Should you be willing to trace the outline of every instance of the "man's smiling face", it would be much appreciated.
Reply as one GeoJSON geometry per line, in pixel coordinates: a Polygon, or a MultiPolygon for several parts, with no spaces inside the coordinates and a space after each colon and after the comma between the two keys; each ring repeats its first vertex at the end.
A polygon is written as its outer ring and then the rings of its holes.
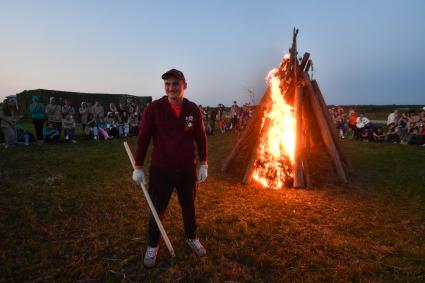
{"type": "Polygon", "coordinates": [[[170,77],[164,80],[164,84],[165,92],[169,99],[177,102],[182,100],[184,95],[184,93],[185,85],[183,81],[173,77],[170,77]]]}

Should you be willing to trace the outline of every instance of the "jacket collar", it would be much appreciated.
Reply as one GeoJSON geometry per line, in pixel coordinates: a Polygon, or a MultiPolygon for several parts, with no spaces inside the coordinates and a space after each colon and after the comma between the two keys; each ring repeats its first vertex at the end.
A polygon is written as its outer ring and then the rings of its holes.
{"type": "Polygon", "coordinates": [[[164,107],[168,113],[170,115],[175,119],[184,120],[184,118],[187,112],[188,106],[188,100],[185,98],[183,98],[181,111],[179,119],[178,117],[177,119],[172,109],[169,101],[167,96],[163,96],[161,99],[161,103],[164,104],[165,107],[164,107]]]}

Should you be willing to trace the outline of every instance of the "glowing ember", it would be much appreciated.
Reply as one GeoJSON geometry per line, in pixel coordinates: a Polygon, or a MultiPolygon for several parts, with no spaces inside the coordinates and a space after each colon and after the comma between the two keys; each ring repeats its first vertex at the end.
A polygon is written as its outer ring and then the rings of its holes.
{"type": "Polygon", "coordinates": [[[278,69],[273,69],[268,75],[271,93],[271,109],[268,110],[263,120],[262,127],[266,127],[265,132],[260,139],[260,144],[257,150],[257,158],[254,164],[255,168],[252,177],[265,187],[276,189],[280,189],[287,183],[292,181],[293,175],[293,169],[295,146],[295,121],[293,107],[287,104],[285,100],[285,95],[280,88],[280,80],[277,74],[278,69]],[[267,123],[264,122],[268,119],[267,123]]]}

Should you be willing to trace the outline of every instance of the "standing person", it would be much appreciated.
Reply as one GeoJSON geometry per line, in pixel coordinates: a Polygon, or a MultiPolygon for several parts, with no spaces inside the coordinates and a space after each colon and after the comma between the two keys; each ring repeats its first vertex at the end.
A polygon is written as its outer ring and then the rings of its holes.
{"type": "Polygon", "coordinates": [[[7,143],[6,147],[9,146],[14,146],[16,143],[16,125],[18,121],[21,117],[20,113],[18,111],[16,104],[16,98],[6,98],[3,103],[2,107],[0,109],[0,114],[1,124],[0,124],[3,134],[7,139],[7,143]]]}
{"type": "Polygon", "coordinates": [[[90,112],[90,110],[86,102],[83,101],[82,103],[81,101],[81,105],[79,109],[80,116],[80,120],[82,127],[82,131],[85,132],[85,128],[87,124],[87,118],[90,112]]]}
{"type": "Polygon", "coordinates": [[[89,114],[95,115],[94,114],[93,105],[94,104],[90,101],[85,102],[87,103],[87,106],[89,114]]]}
{"type": "Polygon", "coordinates": [[[336,127],[339,137],[343,139],[345,138],[344,134],[345,132],[345,121],[343,115],[344,114],[338,114],[335,118],[336,127]]]}
{"type": "Polygon", "coordinates": [[[246,125],[247,125],[249,118],[249,112],[248,105],[246,104],[244,104],[240,112],[240,128],[241,130],[245,129],[246,125]]]}
{"type": "Polygon", "coordinates": [[[118,110],[116,106],[112,101],[109,105],[109,112],[107,113],[111,112],[115,114],[118,114],[118,110]]]}
{"type": "Polygon", "coordinates": [[[34,127],[38,143],[43,141],[43,127],[45,119],[45,108],[44,104],[40,103],[39,98],[38,96],[33,96],[32,99],[33,103],[31,104],[30,105],[30,112],[32,116],[32,120],[34,127]]]}
{"type": "Polygon", "coordinates": [[[220,133],[224,133],[224,105],[222,104],[218,104],[217,125],[217,129],[218,129],[222,132],[220,133]]]}
{"type": "Polygon", "coordinates": [[[133,97],[129,106],[129,114],[133,114],[134,112],[137,116],[138,115],[140,111],[139,107],[140,108],[137,104],[137,101],[135,97],[133,97]]]}
{"type": "MultiPolygon", "coordinates": [[[[182,72],[175,69],[172,69],[162,75],[166,96],[154,101],[145,109],[142,120],[137,140],[137,147],[135,157],[135,169],[133,173],[133,180],[138,184],[146,181],[143,168],[145,157],[151,138],[154,146],[151,158],[151,164],[149,176],[149,194],[159,216],[164,215],[175,186],[183,215],[184,227],[188,245],[193,249],[198,256],[206,256],[206,251],[196,236],[195,197],[197,181],[202,182],[207,178],[207,140],[201,113],[197,105],[184,97],[184,91],[187,86],[185,78],[182,72]],[[196,143],[200,161],[198,177],[196,175],[196,166],[194,141],[196,143]]],[[[144,266],[149,267],[155,266],[159,245],[160,233],[152,214],[149,221],[148,233],[149,237],[147,250],[144,259],[144,266]]]]}
{"type": "Polygon", "coordinates": [[[214,131],[216,128],[216,121],[218,113],[218,110],[216,108],[212,108],[211,112],[210,116],[211,114],[209,122],[211,129],[210,135],[213,135],[214,131]]]}
{"type": "Polygon", "coordinates": [[[95,102],[95,103],[92,108],[93,114],[95,119],[98,118],[103,118],[104,116],[104,109],[103,107],[97,99],[95,102]]]}
{"type": "Polygon", "coordinates": [[[239,110],[239,106],[238,106],[236,101],[234,101],[232,106],[231,107],[230,111],[231,115],[231,118],[233,129],[237,130],[238,129],[238,125],[239,121],[238,122],[239,110]]]}
{"type": "Polygon", "coordinates": [[[121,101],[119,105],[118,106],[118,110],[117,108],[118,114],[118,115],[121,119],[123,117],[123,113],[128,111],[126,109],[126,104],[122,102],[121,101]]]}
{"type": "Polygon", "coordinates": [[[75,110],[71,103],[68,99],[65,99],[64,101],[64,105],[62,107],[62,116],[64,119],[66,115],[69,114],[74,118],[75,118],[75,110]]]}
{"type": "Polygon", "coordinates": [[[57,99],[53,97],[50,98],[50,103],[46,107],[47,121],[54,124],[55,128],[59,133],[59,138],[60,138],[62,127],[62,109],[60,105],[58,103],[57,99]]]}
{"type": "Polygon", "coordinates": [[[354,110],[349,112],[350,113],[349,115],[348,126],[351,133],[351,135],[353,138],[357,138],[357,115],[355,111],[354,110]]]}

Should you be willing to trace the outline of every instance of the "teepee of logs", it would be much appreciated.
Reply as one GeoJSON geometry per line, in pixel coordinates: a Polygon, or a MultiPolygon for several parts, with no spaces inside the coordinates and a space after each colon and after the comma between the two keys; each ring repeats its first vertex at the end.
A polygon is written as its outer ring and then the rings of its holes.
{"type": "Polygon", "coordinates": [[[317,81],[310,78],[309,70],[312,66],[312,61],[309,53],[305,53],[302,58],[297,58],[297,39],[298,29],[294,28],[292,46],[284,57],[278,68],[271,70],[268,76],[268,86],[248,125],[240,135],[236,143],[223,164],[222,171],[238,176],[247,184],[255,182],[265,187],[277,189],[285,187],[313,187],[325,183],[348,182],[349,164],[342,145],[320,89],[317,81]]]}

